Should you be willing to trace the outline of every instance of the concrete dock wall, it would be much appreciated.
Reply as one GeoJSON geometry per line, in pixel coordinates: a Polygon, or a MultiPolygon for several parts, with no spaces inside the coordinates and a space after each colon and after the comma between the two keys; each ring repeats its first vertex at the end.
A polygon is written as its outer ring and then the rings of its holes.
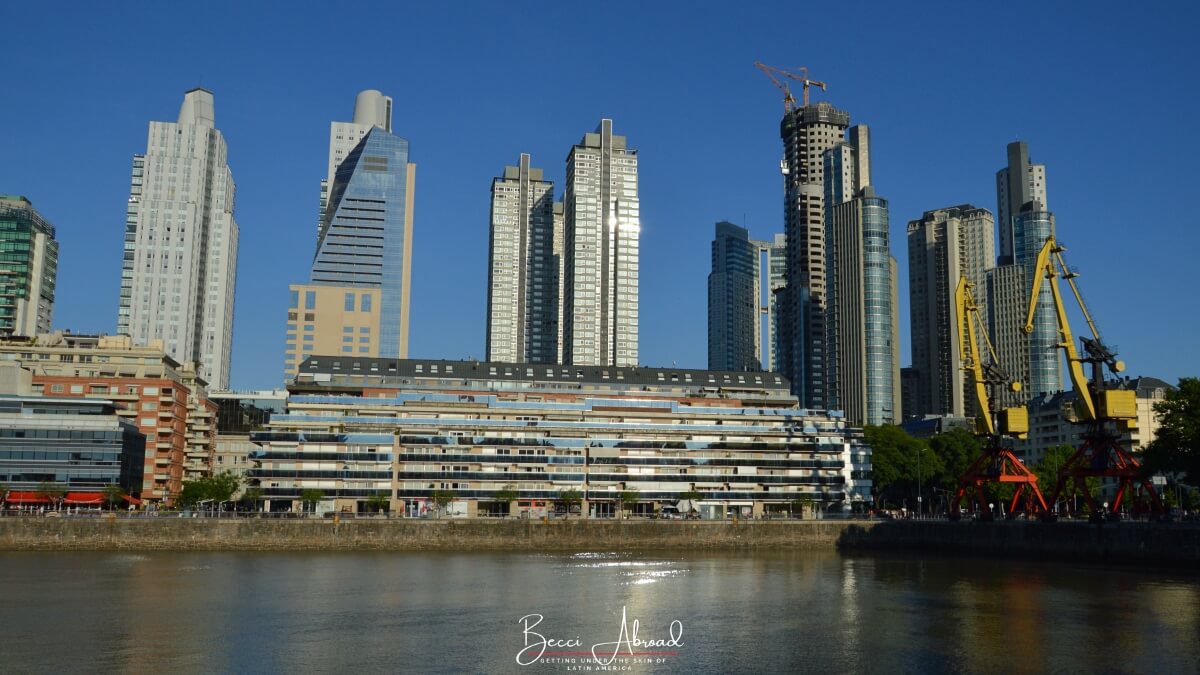
{"type": "Polygon", "coordinates": [[[575,551],[586,550],[789,548],[833,548],[849,521],[747,522],[634,521],[562,520],[550,522],[506,520],[346,520],[336,523],[329,519],[293,520],[255,519],[186,519],[164,518],[0,518],[0,550],[473,550],[575,551]]]}
{"type": "Polygon", "coordinates": [[[838,545],[842,551],[892,551],[978,555],[1086,561],[1197,565],[1200,561],[1200,523],[1165,524],[1129,522],[1094,525],[1083,522],[1044,523],[1020,521],[1004,522],[886,521],[869,524],[851,524],[840,535],[838,545]]]}

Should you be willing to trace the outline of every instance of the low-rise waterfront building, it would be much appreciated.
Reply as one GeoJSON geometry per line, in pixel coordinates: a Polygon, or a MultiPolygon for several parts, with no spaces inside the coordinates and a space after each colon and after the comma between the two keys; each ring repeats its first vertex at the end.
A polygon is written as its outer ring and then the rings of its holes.
{"type": "Polygon", "coordinates": [[[433,511],[435,493],[450,493],[454,499],[445,511],[458,515],[505,514],[513,501],[519,512],[538,515],[559,504],[563,490],[579,491],[581,514],[599,518],[616,514],[626,493],[629,510],[643,515],[698,495],[697,510],[709,518],[787,510],[798,498],[831,510],[862,508],[871,500],[870,455],[859,430],[848,427],[842,414],[800,409],[785,377],[775,373],[459,361],[375,359],[319,356],[306,360],[289,386],[287,413],[271,415],[267,430],[249,433],[257,446],[247,477],[260,488],[270,510],[299,510],[303,493],[320,496],[319,510],[369,510],[368,500],[377,495],[387,498],[393,512],[418,516],[433,511]]]}
{"type": "Polygon", "coordinates": [[[283,390],[212,392],[210,399],[217,407],[216,425],[217,431],[213,465],[213,473],[229,472],[242,477],[253,464],[250,455],[257,446],[250,441],[250,432],[265,428],[270,421],[272,414],[282,413],[285,409],[287,392],[283,390]]]}
{"type": "Polygon", "coordinates": [[[120,418],[112,401],[104,400],[41,396],[32,394],[32,373],[10,362],[0,364],[0,472],[0,499],[8,506],[57,506],[56,500],[67,506],[100,506],[103,501],[103,490],[110,485],[118,485],[126,495],[141,492],[142,467],[146,438],[134,425],[120,418]]]}
{"type": "Polygon", "coordinates": [[[207,383],[198,374],[193,363],[180,363],[164,353],[161,342],[154,341],[148,346],[138,346],[127,336],[83,335],[58,332],[31,337],[0,338],[0,361],[15,361],[32,372],[32,394],[55,398],[93,398],[111,400],[114,404],[118,415],[132,423],[146,436],[140,497],[169,503],[179,492],[184,478],[204,475],[211,470],[216,431],[213,419],[216,409],[207,399],[207,383]]]}

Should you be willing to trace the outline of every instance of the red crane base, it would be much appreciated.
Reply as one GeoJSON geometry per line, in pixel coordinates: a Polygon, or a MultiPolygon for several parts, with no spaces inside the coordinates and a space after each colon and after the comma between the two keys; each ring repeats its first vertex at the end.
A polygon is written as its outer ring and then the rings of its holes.
{"type": "Polygon", "coordinates": [[[1095,521],[1120,518],[1120,507],[1127,497],[1132,497],[1132,488],[1136,485],[1141,485],[1148,500],[1134,502],[1133,511],[1135,515],[1149,511],[1155,514],[1165,514],[1165,506],[1152,483],[1141,475],[1140,462],[1122,447],[1116,437],[1102,430],[1086,434],[1082,444],[1060,469],[1053,495],[1053,503],[1057,502],[1068,481],[1073,481],[1086,502],[1091,519],[1095,521]],[[1117,492],[1106,510],[1087,487],[1086,480],[1091,477],[1117,478],[1117,492]]]}
{"type": "Polygon", "coordinates": [[[975,499],[977,516],[984,521],[995,518],[983,485],[994,483],[1012,483],[1017,485],[1006,514],[1011,519],[1022,511],[1028,516],[1045,516],[1049,514],[1047,504],[1037,484],[1038,479],[1009,449],[1002,447],[987,448],[971,465],[959,479],[958,487],[950,506],[949,518],[954,521],[961,518],[961,503],[965,497],[968,503],[975,499]]]}

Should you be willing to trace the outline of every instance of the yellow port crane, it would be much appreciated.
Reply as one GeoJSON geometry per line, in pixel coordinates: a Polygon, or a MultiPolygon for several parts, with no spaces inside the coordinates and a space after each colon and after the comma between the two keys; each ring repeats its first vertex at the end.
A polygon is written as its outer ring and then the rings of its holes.
{"type": "MultiPolygon", "coordinates": [[[[1056,503],[1068,481],[1072,481],[1084,497],[1093,521],[1120,518],[1120,506],[1127,497],[1131,498],[1135,484],[1141,486],[1152,511],[1160,514],[1164,512],[1163,503],[1149,479],[1141,475],[1140,463],[1122,443],[1124,433],[1136,427],[1136,392],[1111,385],[1105,381],[1105,368],[1115,375],[1123,371],[1125,366],[1103,341],[1075,280],[1078,274],[1067,266],[1063,253],[1066,249],[1050,235],[1043,245],[1035,265],[1026,322],[1022,329],[1025,334],[1032,334],[1042,284],[1046,283],[1052,298],[1059,339],[1057,345],[1065,354],[1069,376],[1076,396],[1073,422],[1084,427],[1080,445],[1059,471],[1052,499],[1056,503]],[[1092,337],[1080,336],[1083,354],[1077,350],[1058,282],[1060,277],[1066,281],[1088,325],[1092,337]],[[1101,506],[1087,488],[1085,480],[1090,477],[1116,478],[1117,490],[1112,502],[1101,506]],[[1084,363],[1091,366],[1090,381],[1084,371],[1084,363]]],[[[1135,503],[1135,511],[1145,505],[1135,503]]]]}
{"type": "Polygon", "coordinates": [[[1047,504],[1037,484],[1038,478],[1017,458],[1008,445],[1011,439],[1025,438],[1028,431],[1028,413],[1024,407],[1000,408],[999,393],[1006,388],[1014,392],[1021,391],[1021,383],[1015,380],[1002,369],[983,323],[978,304],[974,296],[974,284],[962,276],[955,291],[955,304],[960,325],[956,326],[956,333],[963,370],[971,377],[977,410],[975,434],[984,441],[984,450],[959,479],[957,488],[950,506],[950,519],[960,519],[962,501],[974,502],[976,516],[982,520],[993,520],[994,514],[985,485],[1012,483],[1016,488],[1005,515],[1011,519],[1023,511],[1027,516],[1046,517],[1049,513],[1047,504]],[[987,347],[987,361],[981,353],[980,341],[987,347]]]}
{"type": "Polygon", "coordinates": [[[805,107],[809,105],[809,86],[819,87],[823,92],[828,88],[825,82],[808,79],[808,67],[800,67],[793,71],[766,65],[759,61],[755,61],[754,65],[768,76],[777,87],[784,92],[784,108],[787,113],[797,107],[805,107]],[[802,83],[802,105],[798,106],[795,98],[791,93],[789,85],[779,79],[776,75],[802,83]]]}

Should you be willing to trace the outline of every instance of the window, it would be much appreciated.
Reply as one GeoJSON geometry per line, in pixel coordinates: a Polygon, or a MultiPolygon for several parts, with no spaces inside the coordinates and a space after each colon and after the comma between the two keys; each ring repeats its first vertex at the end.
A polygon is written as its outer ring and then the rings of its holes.
{"type": "Polygon", "coordinates": [[[70,386],[70,392],[74,394],[78,394],[83,393],[83,385],[74,385],[74,384],[70,386]]]}
{"type": "MultiPolygon", "coordinates": [[[[315,291],[306,291],[305,296],[305,309],[310,310],[315,309],[315,291]]],[[[310,317],[305,320],[312,320],[310,317]]]]}
{"type": "Polygon", "coordinates": [[[51,389],[52,393],[63,393],[63,384],[52,384],[51,389]]]}
{"type": "Polygon", "coordinates": [[[355,293],[349,292],[344,294],[344,311],[353,312],[355,308],[355,293]]]}
{"type": "Polygon", "coordinates": [[[363,294],[361,297],[361,302],[360,307],[361,311],[366,312],[372,311],[371,294],[363,294]]]}
{"type": "Polygon", "coordinates": [[[299,298],[299,291],[295,290],[290,290],[290,301],[289,308],[294,309],[298,308],[299,298]]]}

